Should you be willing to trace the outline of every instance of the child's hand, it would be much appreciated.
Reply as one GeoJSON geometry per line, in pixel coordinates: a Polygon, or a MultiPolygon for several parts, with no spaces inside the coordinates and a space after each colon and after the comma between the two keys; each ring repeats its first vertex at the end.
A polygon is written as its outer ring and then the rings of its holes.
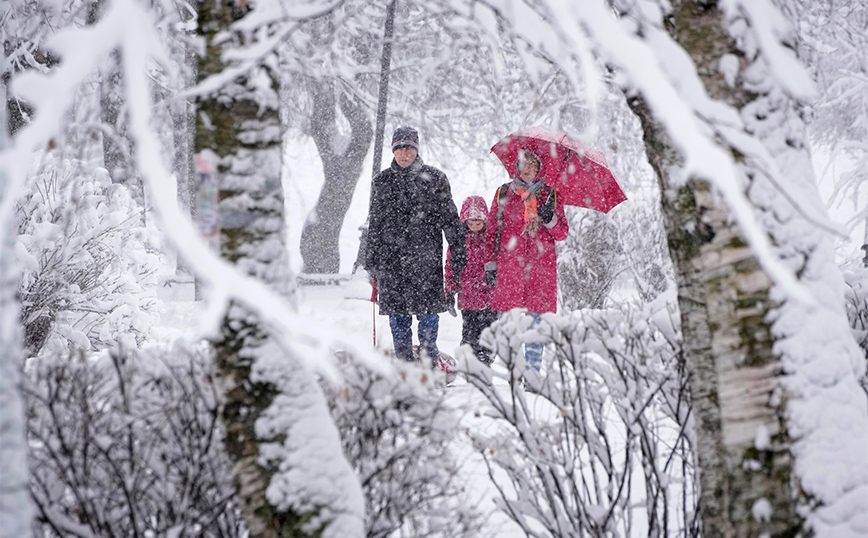
{"type": "Polygon", "coordinates": [[[457,318],[456,301],[456,296],[454,293],[447,296],[447,309],[450,315],[457,318]]]}

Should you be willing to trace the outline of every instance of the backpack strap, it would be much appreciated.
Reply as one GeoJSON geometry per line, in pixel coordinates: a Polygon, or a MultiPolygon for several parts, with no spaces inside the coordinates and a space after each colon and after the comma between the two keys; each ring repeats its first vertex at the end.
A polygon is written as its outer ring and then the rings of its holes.
{"type": "Polygon", "coordinates": [[[495,248],[494,255],[496,260],[499,254],[501,237],[503,224],[503,216],[506,196],[510,185],[508,182],[499,187],[497,194],[498,213],[497,214],[497,227],[495,248]]]}

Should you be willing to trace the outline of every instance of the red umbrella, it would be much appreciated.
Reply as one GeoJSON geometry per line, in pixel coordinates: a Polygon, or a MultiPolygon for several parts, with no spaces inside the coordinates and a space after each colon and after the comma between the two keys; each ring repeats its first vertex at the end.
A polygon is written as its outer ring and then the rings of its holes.
{"type": "Polygon", "coordinates": [[[490,149],[501,161],[511,177],[518,177],[517,163],[519,151],[530,151],[540,158],[542,165],[540,176],[545,178],[545,183],[556,190],[562,203],[596,210],[606,213],[618,204],[627,199],[608,167],[607,161],[601,152],[592,148],[587,148],[569,138],[564,134],[557,134],[538,127],[532,127],[506,136],[490,149]]]}

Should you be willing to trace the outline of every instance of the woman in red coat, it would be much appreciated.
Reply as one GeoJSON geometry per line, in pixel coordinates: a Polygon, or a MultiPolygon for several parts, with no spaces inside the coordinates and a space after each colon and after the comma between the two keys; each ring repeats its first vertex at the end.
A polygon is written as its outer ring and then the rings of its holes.
{"type": "MultiPolygon", "coordinates": [[[[490,309],[501,312],[516,308],[526,308],[530,314],[537,314],[557,311],[557,258],[555,242],[567,238],[569,227],[562,204],[558,204],[556,192],[540,177],[540,159],[531,152],[520,152],[518,166],[519,176],[498,189],[487,218],[485,237],[486,278],[495,286],[490,309]]],[[[525,354],[528,365],[539,371],[542,352],[542,344],[527,344],[525,354]]]]}

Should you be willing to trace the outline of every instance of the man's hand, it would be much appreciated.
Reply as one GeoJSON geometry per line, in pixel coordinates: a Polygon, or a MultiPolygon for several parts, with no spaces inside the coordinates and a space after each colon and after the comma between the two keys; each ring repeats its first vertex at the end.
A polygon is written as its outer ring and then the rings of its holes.
{"type": "Polygon", "coordinates": [[[486,284],[490,287],[495,287],[496,279],[496,269],[494,270],[485,270],[485,276],[486,284]]]}
{"type": "Polygon", "coordinates": [[[447,298],[447,309],[450,315],[457,318],[456,299],[456,294],[448,294],[446,300],[447,298]]]}

